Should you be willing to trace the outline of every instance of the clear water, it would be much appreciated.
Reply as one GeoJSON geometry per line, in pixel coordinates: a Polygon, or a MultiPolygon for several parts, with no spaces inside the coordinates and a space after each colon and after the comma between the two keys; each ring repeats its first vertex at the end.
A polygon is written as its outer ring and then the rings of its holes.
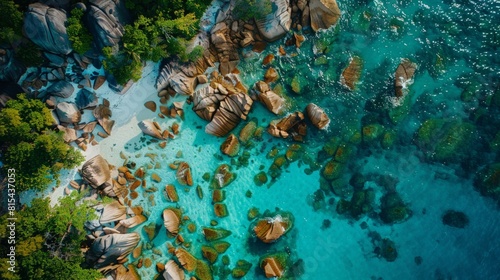
{"type": "MultiPolygon", "coordinates": [[[[359,219],[337,214],[335,208],[340,198],[328,192],[318,211],[313,208],[313,195],[320,187],[320,169],[306,175],[307,164],[300,161],[291,163],[273,185],[257,187],[252,179],[262,165],[266,172],[274,160],[265,158],[271,148],[278,147],[281,155],[292,142],[266,136],[252,148],[245,150],[251,154],[248,166],[233,169],[238,178],[225,189],[229,217],[215,218],[208,184],[201,177],[206,171],[212,175],[219,164],[231,163],[231,159],[220,154],[219,148],[223,140],[206,134],[202,128],[207,123],[198,118],[186,104],[185,120],[179,121],[181,134],[161,149],[139,133],[123,147],[124,153],[140,166],[159,163],[160,167],[154,170],[163,180],[158,184],[148,179],[147,186],[155,186],[160,190],[153,194],[154,206],[146,192],[133,202],[142,205],[149,219],[144,225],[154,222],[162,226],[161,212],[168,206],[179,206],[197,227],[196,233],[187,233],[187,222],[180,228],[184,239],[192,244],[189,252],[202,259],[200,248],[205,242],[200,229],[216,219],[219,227],[232,230],[232,235],[224,240],[232,244],[226,253],[230,259],[230,269],[241,258],[254,264],[244,279],[265,279],[257,264],[260,256],[266,252],[289,251],[295,261],[302,259],[305,271],[294,278],[307,279],[500,279],[500,218],[498,206],[492,199],[483,197],[473,188],[474,173],[480,166],[494,161],[496,154],[481,149],[480,145],[471,148],[479,157],[465,169],[463,165],[445,165],[426,160],[414,142],[414,136],[423,121],[433,118],[471,119],[475,108],[494,91],[500,72],[500,2],[496,1],[338,1],[343,14],[337,31],[333,28],[314,35],[309,33],[300,49],[287,48],[288,57],[279,57],[278,48],[287,38],[269,45],[261,55],[242,49],[241,77],[247,86],[262,78],[265,70],[261,65],[262,58],[269,53],[277,55],[273,65],[282,76],[279,81],[290,101],[290,112],[304,109],[307,103],[314,102],[325,109],[332,121],[325,132],[310,128],[304,145],[306,155],[313,159],[327,140],[335,135],[346,141],[366,123],[378,123],[397,133],[397,141],[391,149],[360,145],[344,172],[347,179],[356,171],[367,176],[365,187],[376,191],[375,210],[380,206],[380,198],[385,191],[381,177],[397,179],[396,190],[411,209],[412,215],[406,222],[392,225],[383,224],[375,215],[364,215],[359,219]],[[260,211],[280,209],[291,212],[295,218],[293,229],[275,244],[265,245],[253,242],[247,211],[256,206],[260,211]],[[392,106],[389,96],[393,93],[394,72],[402,58],[408,58],[419,64],[408,96],[411,107],[407,116],[394,124],[386,115],[392,106]],[[351,92],[339,85],[340,74],[353,55],[360,56],[365,64],[357,91],[351,92]],[[175,179],[175,173],[167,166],[176,160],[185,160],[191,165],[195,187],[181,187],[175,179]],[[389,262],[374,253],[374,234],[394,241],[398,254],[396,261],[389,262]],[[462,229],[446,226],[440,219],[447,209],[462,211],[469,217],[470,224],[462,229]],[[464,82],[478,82],[481,86],[472,102],[461,101],[462,89],[457,86],[464,82]],[[175,184],[180,198],[179,204],[169,203],[161,192],[166,184],[175,184]],[[291,93],[289,86],[295,75],[299,75],[303,84],[302,94],[291,93]],[[197,184],[203,189],[204,197],[201,201],[196,194],[197,184]],[[315,59],[326,57],[327,64],[315,66],[315,59]],[[328,46],[327,54],[317,53],[318,46],[328,46]],[[363,12],[371,14],[369,23],[361,20],[363,12]],[[156,161],[145,157],[145,153],[157,153],[156,161]],[[332,221],[330,228],[322,229],[324,219],[332,221]],[[392,26],[397,22],[401,25],[397,32],[392,26]],[[251,198],[244,196],[249,189],[252,193],[251,198]],[[177,151],[182,151],[182,158],[176,158],[177,151]],[[332,205],[328,203],[330,197],[336,202],[332,205]],[[418,265],[415,257],[422,258],[418,265]]],[[[165,263],[170,257],[165,243],[175,241],[167,236],[163,226],[151,245],[162,252],[161,256],[144,249],[144,256],[165,263]]],[[[260,126],[265,126],[276,117],[256,102],[249,117],[258,120],[260,126]]],[[[163,128],[170,126],[174,120],[160,119],[145,109],[140,116],[158,121],[163,128]]],[[[138,270],[145,279],[151,279],[156,273],[154,266],[138,270]]],[[[479,139],[491,139],[490,130],[478,127],[479,139]]],[[[141,225],[133,230],[141,233],[145,244],[147,240],[141,225]]],[[[222,264],[220,255],[213,268],[221,270],[222,264]]],[[[120,164],[114,149],[114,164],[120,164]]]]}

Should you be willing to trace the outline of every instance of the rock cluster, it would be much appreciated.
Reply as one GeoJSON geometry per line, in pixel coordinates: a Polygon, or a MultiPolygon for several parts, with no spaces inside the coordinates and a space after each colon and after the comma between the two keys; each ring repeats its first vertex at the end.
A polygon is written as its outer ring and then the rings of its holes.
{"type": "Polygon", "coordinates": [[[307,127],[304,121],[304,116],[302,112],[295,112],[283,118],[278,120],[274,120],[269,124],[268,131],[271,135],[276,137],[287,138],[291,135],[295,141],[302,141],[303,137],[306,135],[307,127]]]}
{"type": "Polygon", "coordinates": [[[212,75],[210,85],[199,90],[193,94],[193,109],[197,115],[206,120],[211,122],[206,126],[205,131],[210,134],[217,136],[223,136],[230,132],[242,119],[245,120],[251,108],[253,101],[246,93],[246,89],[242,85],[236,75],[229,75],[222,77],[216,71],[212,75]]]}

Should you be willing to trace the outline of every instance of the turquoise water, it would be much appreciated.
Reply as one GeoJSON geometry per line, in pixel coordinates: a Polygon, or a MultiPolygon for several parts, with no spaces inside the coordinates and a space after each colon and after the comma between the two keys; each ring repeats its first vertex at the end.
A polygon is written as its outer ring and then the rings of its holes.
{"type": "MultiPolygon", "coordinates": [[[[267,172],[274,161],[265,156],[276,146],[281,156],[293,142],[264,135],[262,139],[239,153],[249,152],[248,166],[237,167],[235,160],[221,154],[218,148],[224,140],[205,134],[203,128],[206,122],[198,118],[186,104],[184,120],[156,119],[164,129],[175,121],[180,123],[180,134],[163,149],[140,134],[125,145],[124,153],[140,166],[159,164],[158,168],[147,172],[156,172],[162,179],[161,183],[153,183],[148,176],[147,187],[155,186],[160,190],[152,195],[139,188],[140,196],[133,203],[142,205],[149,220],[133,230],[142,234],[144,244],[148,242],[142,227],[153,222],[161,226],[156,238],[144,250],[144,256],[163,263],[170,259],[166,244],[174,242],[174,238],[167,237],[161,216],[163,209],[170,206],[180,207],[197,227],[195,233],[188,233],[186,221],[181,227],[181,234],[190,245],[188,251],[202,259],[200,248],[205,242],[200,228],[215,220],[219,227],[231,230],[233,234],[225,240],[232,244],[225,254],[230,258],[230,269],[241,258],[254,264],[244,279],[265,279],[258,265],[258,258],[266,253],[285,252],[290,253],[292,278],[301,279],[499,279],[500,238],[498,205],[493,199],[481,196],[473,187],[474,174],[482,166],[498,160],[498,155],[487,146],[498,130],[498,117],[479,113],[498,85],[500,69],[500,4],[496,1],[446,1],[438,3],[430,1],[338,1],[343,14],[337,27],[314,34],[305,34],[306,40],[300,48],[286,47],[287,56],[278,56],[278,47],[285,44],[286,38],[270,45],[260,54],[242,49],[241,78],[248,87],[262,78],[266,69],[260,65],[263,57],[271,52],[277,57],[271,65],[279,71],[280,78],[276,84],[288,98],[290,112],[304,109],[308,102],[314,102],[325,109],[332,121],[325,132],[309,127],[301,159],[283,167],[281,175],[272,183],[259,187],[254,184],[254,177],[261,169],[267,172]],[[373,209],[355,218],[348,214],[338,214],[336,209],[341,197],[327,188],[321,186],[321,168],[327,163],[320,150],[331,137],[337,137],[355,150],[347,160],[340,180],[348,181],[356,171],[365,177],[364,189],[374,190],[373,209]],[[475,123],[474,140],[444,164],[430,159],[416,144],[416,133],[424,121],[434,118],[442,118],[475,123]],[[272,245],[255,242],[247,214],[252,207],[273,212],[278,209],[294,214],[293,229],[272,245]],[[223,163],[232,164],[237,179],[225,188],[228,217],[215,218],[208,183],[201,178],[206,171],[213,176],[215,168],[223,163]],[[390,190],[396,190],[412,213],[407,220],[392,225],[383,223],[377,214],[381,208],[380,198],[390,190]],[[408,58],[419,65],[403,106],[395,107],[392,97],[394,93],[394,72],[402,58],[408,58]],[[386,149],[376,143],[357,143],[351,138],[362,131],[362,127],[371,124],[382,125],[384,132],[395,132],[395,142],[386,149]],[[364,65],[358,90],[352,92],[342,87],[338,81],[351,56],[361,56],[364,65]],[[194,187],[180,187],[168,165],[177,160],[187,161],[191,166],[194,180],[194,187]],[[449,209],[465,212],[470,222],[464,229],[442,224],[442,215],[449,209]],[[394,261],[389,262],[377,253],[383,238],[393,240],[398,255],[394,261]],[[161,192],[166,184],[174,184],[180,197],[179,203],[169,203],[161,192]],[[292,93],[290,83],[297,75],[302,89],[300,94],[292,93]],[[401,108],[408,108],[399,118],[389,117],[401,108]],[[471,97],[464,96],[464,88],[475,86],[471,97]],[[203,190],[204,198],[200,199],[195,192],[198,184],[203,190]],[[156,159],[145,158],[146,153],[157,153],[156,159]],[[324,220],[330,221],[330,227],[324,226],[324,220]]],[[[275,117],[256,101],[249,117],[265,127],[275,117]]],[[[212,268],[216,279],[225,279],[220,255],[212,268]]],[[[156,273],[154,266],[138,270],[145,280],[152,278],[156,273]]],[[[346,184],[344,198],[350,200],[354,189],[346,184]]],[[[148,111],[145,116],[153,120],[157,114],[148,111]]],[[[244,122],[236,129],[235,134],[244,126],[244,122]]]]}

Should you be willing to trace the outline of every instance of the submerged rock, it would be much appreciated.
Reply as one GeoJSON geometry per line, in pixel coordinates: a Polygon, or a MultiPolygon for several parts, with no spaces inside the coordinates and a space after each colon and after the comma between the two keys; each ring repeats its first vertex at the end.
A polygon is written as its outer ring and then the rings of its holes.
{"type": "Polygon", "coordinates": [[[330,120],[328,116],[324,111],[324,110],[315,104],[313,103],[309,103],[306,108],[307,114],[308,116],[311,121],[317,128],[322,129],[326,128],[330,122],[330,120]]]}
{"type": "Polygon", "coordinates": [[[361,72],[363,67],[363,63],[360,57],[356,56],[354,56],[354,57],[350,59],[349,65],[343,70],[340,81],[342,85],[349,89],[349,90],[354,91],[356,88],[356,84],[358,83],[361,76],[361,72]]]}
{"type": "Polygon", "coordinates": [[[396,70],[395,75],[395,96],[399,98],[399,97],[403,97],[404,93],[405,95],[404,89],[406,88],[406,84],[412,79],[416,70],[417,66],[416,64],[412,62],[408,59],[403,59],[396,70]]]}
{"type": "Polygon", "coordinates": [[[184,269],[185,269],[189,272],[193,272],[197,267],[197,264],[198,260],[192,255],[189,252],[182,248],[176,248],[175,253],[175,255],[184,269]]]}
{"type": "Polygon", "coordinates": [[[310,0],[309,2],[310,22],[311,28],[316,32],[321,29],[327,29],[331,26],[337,23],[341,15],[340,10],[335,0],[310,0]]]}
{"type": "Polygon", "coordinates": [[[238,260],[236,264],[236,266],[232,271],[232,276],[235,278],[241,278],[245,276],[248,272],[250,269],[252,265],[250,262],[243,260],[238,260]]]}
{"type": "Polygon", "coordinates": [[[469,219],[465,213],[459,211],[451,210],[447,210],[444,214],[442,218],[443,225],[444,224],[452,227],[461,228],[465,228],[469,223],[469,219]]]}
{"type": "Polygon", "coordinates": [[[383,222],[391,224],[394,223],[398,223],[402,222],[406,220],[411,216],[411,212],[401,198],[396,192],[391,192],[384,195],[381,199],[381,208],[380,217],[383,222]]]}
{"type": "Polygon", "coordinates": [[[114,264],[123,260],[136,247],[140,240],[140,237],[138,233],[130,233],[128,234],[111,234],[102,236],[95,239],[88,251],[86,257],[86,262],[92,267],[97,269],[106,267],[106,266],[114,264]]]}
{"type": "Polygon", "coordinates": [[[500,163],[495,163],[484,167],[477,173],[474,182],[474,187],[484,196],[492,197],[494,199],[500,204],[500,163]]]}
{"type": "Polygon", "coordinates": [[[459,162],[469,157],[474,146],[472,145],[474,141],[476,133],[475,127],[473,124],[459,120],[453,119],[429,119],[422,124],[417,133],[416,142],[417,146],[425,153],[428,158],[439,162],[446,163],[459,162]]]}
{"type": "Polygon", "coordinates": [[[24,33],[28,38],[42,49],[53,53],[66,55],[72,51],[70,42],[66,30],[65,24],[67,20],[67,16],[64,10],[53,8],[41,3],[34,3],[29,5],[28,10],[25,15],[23,29],[24,33]]]}
{"type": "Polygon", "coordinates": [[[209,241],[213,241],[225,238],[230,235],[231,235],[232,232],[228,230],[220,228],[211,228],[205,227],[202,229],[206,240],[209,241]]]}

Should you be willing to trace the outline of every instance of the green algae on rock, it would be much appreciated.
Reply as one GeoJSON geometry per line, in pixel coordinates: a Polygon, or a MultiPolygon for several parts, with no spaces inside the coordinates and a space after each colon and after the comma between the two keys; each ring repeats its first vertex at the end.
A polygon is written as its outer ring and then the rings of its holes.
{"type": "Polygon", "coordinates": [[[214,189],[223,188],[230,184],[232,182],[236,179],[236,174],[232,173],[231,171],[232,169],[230,165],[226,164],[221,164],[215,171],[210,187],[214,189]]]}
{"type": "Polygon", "coordinates": [[[203,227],[203,233],[207,241],[213,241],[217,240],[222,239],[230,235],[231,235],[232,232],[228,230],[220,228],[215,228],[203,227]]]}
{"type": "Polygon", "coordinates": [[[411,212],[401,198],[396,192],[390,192],[386,194],[381,198],[381,208],[380,217],[383,222],[390,224],[403,222],[409,218],[411,214],[411,212]]]}
{"type": "Polygon", "coordinates": [[[252,265],[250,262],[243,260],[238,260],[235,267],[232,271],[232,276],[235,278],[241,278],[245,276],[248,272],[250,269],[252,265]]]}

